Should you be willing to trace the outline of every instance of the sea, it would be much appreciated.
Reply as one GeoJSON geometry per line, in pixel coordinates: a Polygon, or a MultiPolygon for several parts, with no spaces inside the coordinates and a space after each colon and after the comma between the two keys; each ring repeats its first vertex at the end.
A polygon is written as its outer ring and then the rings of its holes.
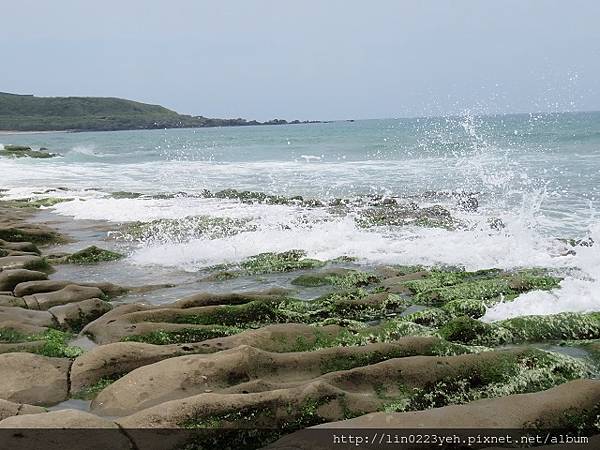
{"type": "Polygon", "coordinates": [[[62,132],[0,135],[0,144],[22,144],[59,153],[60,157],[45,159],[0,159],[0,186],[3,199],[61,197],[68,200],[41,210],[45,217],[72,226],[100,223],[112,243],[127,254],[118,271],[124,277],[183,277],[187,280],[215,266],[237,263],[259,253],[303,249],[310,258],[327,260],[345,256],[352,257],[356,266],[368,268],[380,265],[414,265],[462,267],[466,270],[544,268],[564,278],[559,288],[549,291],[533,291],[489,309],[483,319],[491,321],[523,315],[600,310],[600,112],[529,114],[344,121],[307,124],[190,129],[165,129],[106,132],[62,132]],[[426,224],[384,225],[364,228],[355,221],[358,210],[371,201],[389,198],[422,206],[443,205],[464,225],[454,228],[431,227],[426,224]],[[310,206],[305,203],[271,204],[209,195],[227,189],[319,200],[326,205],[337,199],[352,200],[344,213],[335,208],[310,206]],[[131,236],[122,230],[132,223],[152,223],[151,232],[131,236]],[[195,225],[200,218],[210,225],[199,232],[195,225]],[[466,209],[461,199],[475,199],[466,209]]]}

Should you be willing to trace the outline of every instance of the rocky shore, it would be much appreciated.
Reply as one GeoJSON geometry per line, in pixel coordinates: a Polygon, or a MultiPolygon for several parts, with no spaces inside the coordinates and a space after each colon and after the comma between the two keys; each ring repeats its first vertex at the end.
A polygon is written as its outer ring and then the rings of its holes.
{"type": "MultiPolygon", "coordinates": [[[[269,448],[327,448],[306,434],[305,428],[555,428],[586,436],[600,435],[600,313],[521,317],[488,324],[479,320],[490,306],[532,290],[557,288],[561,279],[542,269],[464,271],[458,268],[381,266],[363,269],[343,265],[344,259],[321,261],[307,258],[302,250],[255,255],[236,268],[216,268],[210,279],[226,285],[241,274],[261,276],[285,272],[294,275],[286,288],[215,293],[200,292],[159,305],[126,301],[129,295],[168,287],[164,285],[124,286],[106,282],[68,281],[51,275],[57,266],[111,263],[124,255],[92,246],[70,254],[55,254],[52,246],[72,238],[33,220],[35,205],[0,202],[0,429],[22,429],[13,446],[36,443],[33,428],[113,428],[119,437],[110,441],[111,448],[269,448]],[[190,433],[155,435],[151,446],[139,429],[180,429],[190,433]],[[328,287],[328,292],[308,301],[299,293],[317,287],[328,287]]],[[[360,219],[365,224],[407,220],[407,210],[394,205],[387,209],[367,208],[360,219]]],[[[418,209],[412,215],[445,227],[454,220],[438,209],[418,209]]],[[[247,199],[245,193],[223,191],[217,195],[247,199]]],[[[343,201],[327,207],[344,208],[343,201]]]]}

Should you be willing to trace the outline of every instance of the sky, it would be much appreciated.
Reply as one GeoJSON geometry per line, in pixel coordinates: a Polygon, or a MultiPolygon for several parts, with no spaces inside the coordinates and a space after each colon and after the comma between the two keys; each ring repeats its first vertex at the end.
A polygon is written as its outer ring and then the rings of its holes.
{"type": "Polygon", "coordinates": [[[182,113],[212,117],[240,117],[263,120],[274,118],[320,120],[407,117],[448,114],[600,110],[600,0],[297,0],[176,0],[30,1],[0,0],[0,91],[48,96],[102,96],[121,97],[165,106],[182,113]]]}

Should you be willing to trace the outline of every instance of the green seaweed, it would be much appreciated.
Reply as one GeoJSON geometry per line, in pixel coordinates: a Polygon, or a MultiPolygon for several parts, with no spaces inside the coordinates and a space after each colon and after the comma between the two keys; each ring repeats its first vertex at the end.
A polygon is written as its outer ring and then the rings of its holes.
{"type": "Polygon", "coordinates": [[[239,328],[216,325],[216,326],[204,328],[186,328],[178,330],[160,330],[138,335],[124,337],[121,341],[141,342],[158,345],[163,345],[185,343],[201,342],[208,339],[233,335],[243,331],[239,328]]]}
{"type": "Polygon", "coordinates": [[[286,252],[276,253],[269,252],[258,254],[247,259],[241,263],[241,267],[247,274],[257,274],[285,272],[302,269],[310,269],[325,266],[325,262],[313,259],[305,258],[306,254],[303,250],[291,250],[286,252]]]}
{"type": "Polygon", "coordinates": [[[389,412],[396,411],[421,410],[440,407],[452,404],[462,404],[481,399],[504,396],[519,393],[535,392],[545,390],[568,381],[586,376],[589,372],[589,368],[584,364],[572,358],[535,349],[529,349],[523,352],[499,354],[493,361],[482,361],[476,364],[469,372],[469,376],[454,376],[417,388],[405,388],[401,396],[401,402],[397,405],[386,404],[383,409],[389,412]]]}
{"type": "Polygon", "coordinates": [[[51,158],[57,156],[56,154],[53,154],[43,150],[34,150],[27,146],[15,145],[4,145],[4,147],[0,149],[0,156],[12,158],[21,158],[25,157],[36,158],[51,158]]]}
{"type": "Polygon", "coordinates": [[[228,237],[242,232],[255,230],[257,228],[247,219],[239,219],[202,215],[200,216],[188,216],[183,218],[173,219],[160,219],[147,222],[134,222],[126,225],[119,235],[126,239],[135,240],[156,239],[157,236],[168,236],[169,241],[183,242],[191,238],[206,237],[212,239],[228,237]]]}
{"type": "Polygon", "coordinates": [[[344,289],[348,289],[366,286],[373,283],[379,282],[379,278],[375,275],[371,273],[352,270],[338,272],[331,271],[303,274],[291,281],[291,284],[308,287],[315,287],[329,285],[335,286],[344,289]]]}
{"type": "Polygon", "coordinates": [[[80,355],[83,351],[81,348],[68,345],[67,343],[73,336],[69,333],[63,332],[53,329],[49,329],[41,333],[35,334],[26,334],[10,328],[0,328],[0,343],[22,343],[38,341],[44,342],[40,347],[32,348],[24,351],[50,357],[61,357],[74,358],[80,355]]]}
{"type": "Polygon", "coordinates": [[[100,392],[120,378],[123,375],[117,375],[109,377],[102,377],[95,383],[82,389],[79,391],[71,395],[71,398],[85,400],[93,400],[100,392]]]}
{"type": "Polygon", "coordinates": [[[496,269],[473,272],[455,271],[448,272],[432,271],[423,279],[407,281],[403,284],[415,294],[415,303],[438,306],[457,300],[494,300],[486,302],[488,306],[493,303],[511,298],[520,293],[538,289],[548,290],[558,287],[560,282],[558,278],[528,270],[512,273],[502,273],[496,269]]]}
{"type": "Polygon", "coordinates": [[[120,253],[104,249],[99,248],[95,246],[91,246],[70,255],[65,258],[65,262],[73,264],[85,265],[103,262],[115,261],[124,258],[124,255],[120,253]]]}
{"type": "Polygon", "coordinates": [[[488,324],[466,317],[460,317],[451,321],[439,330],[440,335],[448,340],[457,341],[468,344],[485,345],[497,345],[572,339],[578,340],[585,339],[600,339],[600,313],[561,313],[556,315],[538,316],[526,316],[509,319],[488,324]]]}
{"type": "Polygon", "coordinates": [[[51,207],[55,205],[64,202],[71,201],[74,199],[70,198],[50,197],[43,198],[39,198],[35,199],[31,198],[14,199],[10,200],[4,200],[0,201],[0,206],[11,208],[25,208],[38,209],[44,207],[51,207]]]}
{"type": "Polygon", "coordinates": [[[11,227],[0,227],[0,239],[10,242],[30,242],[36,244],[51,244],[64,242],[64,238],[55,232],[39,229],[35,229],[31,230],[27,228],[11,227]]]}

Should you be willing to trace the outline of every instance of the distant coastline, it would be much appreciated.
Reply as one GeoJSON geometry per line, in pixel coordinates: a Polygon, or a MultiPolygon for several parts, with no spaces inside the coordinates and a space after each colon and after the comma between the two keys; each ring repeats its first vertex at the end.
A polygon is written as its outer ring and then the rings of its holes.
{"type": "Polygon", "coordinates": [[[317,123],[322,121],[309,121],[274,119],[263,122],[238,118],[229,119],[211,118],[200,116],[183,115],[159,105],[153,105],[119,98],[99,97],[36,97],[32,95],[25,95],[6,93],[0,93],[0,134],[51,132],[109,131],[178,128],[197,128],[239,126],[279,125],[317,123]]]}

